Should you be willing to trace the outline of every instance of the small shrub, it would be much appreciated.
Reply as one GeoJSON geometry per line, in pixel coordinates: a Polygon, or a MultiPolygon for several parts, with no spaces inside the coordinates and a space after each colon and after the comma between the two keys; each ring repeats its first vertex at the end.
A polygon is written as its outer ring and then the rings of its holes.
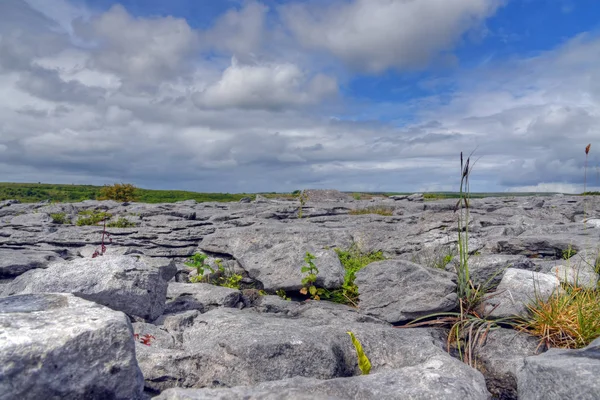
{"type": "Polygon", "coordinates": [[[56,224],[68,224],[72,221],[67,217],[66,213],[62,212],[63,213],[54,213],[50,214],[51,219],[52,217],[52,222],[56,224]]]}
{"type": "Polygon", "coordinates": [[[115,185],[105,185],[100,191],[100,195],[97,200],[113,200],[121,202],[128,202],[135,201],[138,197],[137,193],[137,189],[134,185],[130,184],[118,183],[113,184],[115,185]]]}
{"type": "Polygon", "coordinates": [[[376,206],[370,206],[363,208],[359,209],[355,209],[348,211],[349,215],[359,215],[372,214],[376,214],[384,216],[393,216],[394,207],[376,206]]]}
{"type": "Polygon", "coordinates": [[[76,225],[81,226],[95,225],[100,222],[105,221],[111,218],[112,216],[110,213],[93,211],[81,211],[77,220],[76,225]]]}
{"type": "Polygon", "coordinates": [[[130,221],[126,218],[122,217],[119,217],[117,221],[113,221],[107,224],[107,227],[116,228],[124,228],[135,227],[136,225],[135,223],[130,221]]]}
{"type": "Polygon", "coordinates": [[[359,193],[353,193],[352,196],[354,200],[361,200],[361,194],[359,193]]]}

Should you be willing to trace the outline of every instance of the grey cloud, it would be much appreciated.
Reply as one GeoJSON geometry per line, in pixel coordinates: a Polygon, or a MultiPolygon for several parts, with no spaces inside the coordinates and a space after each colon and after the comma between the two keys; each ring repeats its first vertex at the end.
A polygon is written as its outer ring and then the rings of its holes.
{"type": "Polygon", "coordinates": [[[38,67],[33,67],[30,71],[22,72],[17,83],[19,88],[37,97],[47,100],[60,102],[81,103],[95,104],[101,100],[105,94],[105,90],[95,87],[89,87],[77,81],[65,81],[61,79],[57,71],[38,67]]]}

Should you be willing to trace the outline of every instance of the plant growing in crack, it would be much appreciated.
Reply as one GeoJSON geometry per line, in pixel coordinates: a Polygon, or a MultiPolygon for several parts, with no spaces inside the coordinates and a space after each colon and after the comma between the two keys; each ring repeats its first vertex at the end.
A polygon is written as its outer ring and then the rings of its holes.
{"type": "Polygon", "coordinates": [[[92,255],[92,258],[97,258],[95,257],[102,256],[106,252],[106,248],[105,239],[110,243],[112,243],[112,239],[110,235],[110,233],[106,232],[106,220],[111,216],[107,216],[102,220],[103,224],[103,228],[102,232],[101,245],[99,249],[97,248],[92,255]]]}
{"type": "Polygon", "coordinates": [[[301,272],[307,274],[301,281],[303,286],[299,293],[305,295],[309,295],[314,300],[319,300],[323,297],[328,297],[328,293],[325,289],[321,288],[317,288],[315,284],[317,280],[317,276],[319,272],[318,268],[314,265],[315,256],[309,252],[306,252],[304,259],[306,264],[301,268],[301,272]]]}

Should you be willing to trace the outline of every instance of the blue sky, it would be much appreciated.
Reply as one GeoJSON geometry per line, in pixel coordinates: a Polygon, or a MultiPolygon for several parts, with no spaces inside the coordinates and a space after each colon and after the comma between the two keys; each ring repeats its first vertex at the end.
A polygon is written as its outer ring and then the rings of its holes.
{"type": "MultiPolygon", "coordinates": [[[[591,0],[263,0],[122,0],[3,0],[0,4],[0,122],[0,181],[106,184],[124,180],[142,187],[234,192],[287,191],[303,188],[378,191],[415,191],[458,190],[459,153],[475,150],[479,160],[472,177],[473,191],[583,191],[584,147],[590,142],[589,176],[598,176],[600,160],[595,154],[595,141],[600,135],[600,2],[591,0]]],[[[596,177],[587,184],[600,187],[596,177]]]]}

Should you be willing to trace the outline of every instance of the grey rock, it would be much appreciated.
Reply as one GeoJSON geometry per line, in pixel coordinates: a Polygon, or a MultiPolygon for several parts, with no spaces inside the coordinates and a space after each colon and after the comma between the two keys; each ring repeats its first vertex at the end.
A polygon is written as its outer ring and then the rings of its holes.
{"type": "Polygon", "coordinates": [[[181,283],[171,282],[168,286],[165,313],[172,313],[191,310],[199,310],[200,313],[219,306],[230,307],[236,307],[241,300],[241,292],[235,289],[217,286],[206,283],[181,283]]]}
{"type": "Polygon", "coordinates": [[[146,386],[155,390],[163,390],[174,386],[189,387],[253,385],[262,382],[301,376],[325,379],[355,375],[359,373],[355,351],[346,332],[353,331],[361,342],[373,366],[373,372],[418,365],[426,362],[451,363],[455,361],[444,351],[444,333],[433,329],[398,329],[381,324],[340,322],[330,317],[294,318],[243,310],[219,308],[203,314],[188,315],[183,328],[172,327],[167,330],[177,338],[181,338],[182,350],[177,352],[162,350],[151,346],[138,354],[138,359],[146,380],[146,386]]]}
{"type": "Polygon", "coordinates": [[[456,399],[483,400],[491,398],[485,388],[485,380],[476,372],[470,371],[458,362],[445,364],[432,360],[421,365],[409,367],[362,376],[340,378],[325,380],[301,377],[263,383],[253,387],[238,387],[227,389],[168,389],[154,399],[161,400],[303,400],[340,400],[353,399],[376,400],[382,399],[397,400],[452,400],[456,399]]]}
{"type": "Polygon", "coordinates": [[[333,247],[349,247],[352,242],[351,237],[347,233],[308,226],[290,226],[279,223],[271,223],[264,226],[221,230],[205,237],[198,247],[209,253],[228,254],[238,260],[242,268],[247,272],[249,277],[261,283],[265,290],[299,290],[302,286],[301,282],[304,275],[301,271],[301,267],[305,264],[304,259],[306,252],[313,254],[316,258],[314,262],[319,271],[317,282],[320,287],[331,288],[340,287],[343,281],[344,270],[333,247]]]}
{"type": "Polygon", "coordinates": [[[400,260],[387,260],[369,264],[357,273],[355,282],[359,289],[360,308],[362,312],[382,319],[391,323],[403,322],[437,312],[449,311],[457,307],[458,301],[456,293],[455,275],[445,271],[424,267],[408,261],[400,260]]]}
{"type": "Polygon", "coordinates": [[[504,274],[500,283],[495,291],[484,296],[483,305],[485,315],[498,318],[518,316],[525,317],[529,314],[527,305],[532,303],[537,299],[544,301],[548,299],[556,290],[560,290],[560,282],[556,277],[551,275],[530,271],[513,268],[508,268],[504,274]]]}
{"type": "Polygon", "coordinates": [[[598,371],[600,371],[600,337],[584,348],[577,350],[571,350],[551,349],[540,355],[527,357],[524,362],[524,366],[517,372],[518,394],[519,400],[531,400],[535,399],[554,400],[570,399],[585,400],[597,400],[600,396],[600,379],[598,379],[598,371]]]}
{"type": "MultiPolygon", "coordinates": [[[[488,254],[486,255],[470,256],[468,260],[468,265],[470,277],[475,285],[484,288],[488,291],[492,291],[497,287],[508,268],[517,268],[523,270],[527,270],[539,272],[539,269],[535,263],[523,256],[518,255],[488,254]]],[[[446,271],[455,272],[459,261],[456,257],[451,263],[445,267],[446,271]]]]}
{"type": "Polygon", "coordinates": [[[57,292],[70,293],[123,312],[129,315],[151,320],[155,319],[163,313],[165,306],[167,283],[163,278],[164,270],[169,269],[172,261],[165,260],[168,264],[160,266],[157,260],[147,260],[141,257],[121,256],[100,256],[102,257],[52,263],[47,269],[29,271],[19,276],[5,288],[4,295],[57,292]]]}
{"type": "Polygon", "coordinates": [[[0,248],[0,279],[14,278],[32,269],[41,268],[46,268],[51,262],[61,259],[56,253],[48,251],[16,250],[0,248]]]}
{"type": "Polygon", "coordinates": [[[143,377],[136,361],[131,325],[124,314],[68,294],[34,294],[0,298],[0,398],[25,400],[52,399],[142,399],[143,377]]]}
{"type": "Polygon", "coordinates": [[[481,365],[480,370],[483,371],[488,389],[497,399],[506,400],[514,400],[518,399],[517,388],[517,371],[523,367],[525,358],[531,356],[539,354],[545,350],[544,346],[539,346],[539,340],[533,336],[513,330],[501,328],[489,332],[485,342],[477,352],[477,360],[481,365]]]}
{"type": "Polygon", "coordinates": [[[571,262],[559,265],[552,268],[551,273],[557,277],[561,282],[566,283],[580,287],[591,289],[593,289],[597,287],[599,277],[592,264],[571,262]]]}

